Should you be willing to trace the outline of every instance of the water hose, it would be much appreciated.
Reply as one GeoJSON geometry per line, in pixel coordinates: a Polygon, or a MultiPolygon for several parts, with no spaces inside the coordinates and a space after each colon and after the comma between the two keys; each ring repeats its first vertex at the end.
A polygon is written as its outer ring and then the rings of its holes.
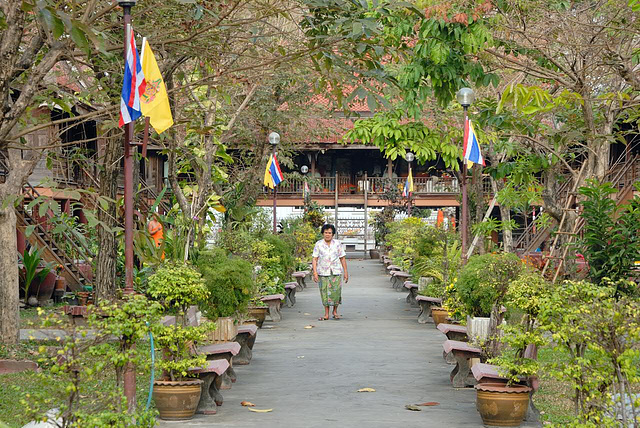
{"type": "MultiPolygon", "coordinates": [[[[146,405],[146,409],[147,411],[150,407],[152,397],[154,380],[155,353],[154,343],[153,336],[151,330],[149,332],[150,343],[151,361],[150,387],[148,397],[146,405]]],[[[145,323],[149,326],[148,322],[145,323]]]]}

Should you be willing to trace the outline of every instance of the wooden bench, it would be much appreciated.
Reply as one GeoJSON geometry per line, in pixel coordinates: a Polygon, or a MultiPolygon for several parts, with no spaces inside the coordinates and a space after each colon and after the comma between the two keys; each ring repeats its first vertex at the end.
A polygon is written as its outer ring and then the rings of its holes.
{"type": "Polygon", "coordinates": [[[222,375],[227,371],[230,366],[228,361],[224,359],[208,360],[207,365],[203,367],[198,367],[189,369],[190,373],[198,374],[198,376],[203,382],[201,386],[202,390],[196,413],[210,415],[217,413],[217,407],[222,405],[223,399],[220,391],[222,380],[222,375]]]}
{"type": "Polygon", "coordinates": [[[298,286],[298,290],[301,291],[305,288],[306,288],[306,284],[305,279],[309,272],[307,271],[300,271],[292,273],[292,277],[296,280],[298,286]]]}
{"type": "MultiPolygon", "coordinates": [[[[437,325],[437,329],[446,335],[449,340],[453,340],[463,342],[468,342],[467,328],[464,326],[452,324],[441,323],[437,325]]],[[[455,360],[452,354],[443,351],[443,357],[445,361],[449,364],[455,364],[455,360]]]]}
{"type": "Polygon", "coordinates": [[[482,358],[482,353],[481,349],[473,347],[466,342],[462,342],[453,340],[446,340],[443,344],[443,348],[446,354],[451,353],[456,361],[456,365],[450,374],[450,379],[454,388],[462,388],[475,385],[476,381],[471,372],[470,361],[471,358],[482,358]]]}
{"type": "Polygon", "coordinates": [[[273,295],[262,296],[261,300],[267,304],[270,316],[273,322],[277,322],[281,321],[282,317],[280,309],[281,303],[285,296],[281,294],[277,294],[273,295]]]}
{"type": "Polygon", "coordinates": [[[226,342],[224,343],[208,345],[197,348],[197,352],[207,355],[207,360],[217,360],[222,359],[226,360],[229,364],[228,368],[221,377],[222,378],[221,382],[220,389],[231,389],[231,384],[236,382],[237,378],[236,374],[233,368],[233,357],[237,355],[241,348],[240,344],[236,342],[226,342]]]}
{"type": "Polygon", "coordinates": [[[238,333],[236,337],[236,342],[240,344],[240,350],[233,360],[234,364],[239,365],[245,365],[249,364],[252,358],[252,350],[257,334],[258,329],[256,325],[250,324],[246,325],[238,326],[238,333]]]}
{"type": "Polygon", "coordinates": [[[406,302],[410,304],[411,307],[418,307],[418,304],[416,300],[418,289],[419,288],[418,284],[416,284],[410,281],[405,281],[404,284],[404,288],[408,290],[408,294],[406,298],[406,302]]]}
{"type": "Polygon", "coordinates": [[[423,324],[427,324],[431,315],[431,307],[435,306],[439,306],[443,303],[441,298],[437,298],[419,295],[417,295],[416,300],[420,308],[420,312],[418,316],[418,323],[423,324]]]}
{"type": "Polygon", "coordinates": [[[284,286],[286,295],[285,293],[286,306],[288,307],[292,307],[295,305],[296,301],[296,297],[295,297],[298,284],[297,282],[290,282],[285,284],[284,286]]]}
{"type": "Polygon", "coordinates": [[[392,271],[390,272],[391,276],[391,279],[393,288],[397,290],[400,290],[402,284],[410,278],[411,276],[408,272],[400,271],[392,271]]]}

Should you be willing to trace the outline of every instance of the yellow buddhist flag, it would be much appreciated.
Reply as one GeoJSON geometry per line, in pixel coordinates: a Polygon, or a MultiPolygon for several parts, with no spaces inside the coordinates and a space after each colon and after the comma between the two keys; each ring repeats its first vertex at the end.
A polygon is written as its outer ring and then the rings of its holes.
{"type": "Polygon", "coordinates": [[[268,161],[265,169],[264,178],[264,186],[265,186],[271,189],[274,189],[275,185],[270,171],[272,162],[273,162],[273,155],[270,155],[269,161],[268,161]]]}
{"type": "Polygon", "coordinates": [[[164,82],[153,53],[146,38],[144,37],[141,52],[141,66],[145,77],[146,83],[145,93],[140,97],[142,114],[150,118],[150,123],[159,135],[174,124],[170,108],[168,96],[164,82]]]}

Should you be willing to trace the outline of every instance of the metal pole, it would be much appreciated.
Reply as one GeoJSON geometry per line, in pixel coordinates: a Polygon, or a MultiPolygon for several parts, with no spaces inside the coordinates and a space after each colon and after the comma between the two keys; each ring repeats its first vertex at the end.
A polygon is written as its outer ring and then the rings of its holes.
{"type": "MultiPolygon", "coordinates": [[[[277,186],[274,185],[273,194],[273,233],[276,234],[277,232],[277,221],[276,216],[277,196],[277,186]]],[[[273,155],[275,161],[276,149],[276,145],[273,145],[273,155]]]]}
{"type": "MultiPolygon", "coordinates": [[[[466,262],[467,257],[467,188],[466,184],[467,166],[466,161],[463,157],[462,165],[461,184],[462,189],[461,220],[461,249],[463,263],[466,262]]],[[[467,106],[463,106],[464,113],[463,132],[463,151],[467,138],[467,106]]]]}
{"type": "MultiPolygon", "coordinates": [[[[131,141],[133,133],[133,121],[125,125],[124,152],[124,188],[125,228],[125,285],[124,294],[134,294],[133,285],[133,160],[131,150],[131,141]]],[[[128,363],[125,370],[124,377],[124,393],[127,400],[128,410],[131,414],[136,409],[136,377],[135,368],[132,363],[128,363]]],[[[123,5],[124,17],[124,60],[126,65],[131,27],[131,15],[130,17],[131,5],[123,5]]],[[[131,71],[136,73],[135,69],[131,71]]]]}
{"type": "MultiPolygon", "coordinates": [[[[410,218],[411,214],[412,206],[412,202],[411,198],[412,196],[410,188],[412,183],[409,183],[408,194],[408,215],[410,218]]],[[[412,166],[412,162],[410,162],[408,163],[409,171],[409,176],[411,176],[411,172],[412,172],[411,168],[412,166]]]]}

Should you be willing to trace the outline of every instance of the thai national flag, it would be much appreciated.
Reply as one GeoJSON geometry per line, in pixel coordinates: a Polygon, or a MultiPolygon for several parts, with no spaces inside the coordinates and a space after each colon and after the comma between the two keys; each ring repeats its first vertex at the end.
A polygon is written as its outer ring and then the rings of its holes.
{"type": "Polygon", "coordinates": [[[465,125],[464,136],[465,134],[466,139],[464,143],[464,158],[471,167],[471,163],[480,164],[484,166],[485,164],[483,157],[481,153],[479,143],[473,128],[471,121],[467,119],[465,125]]]}
{"type": "Polygon", "coordinates": [[[270,166],[269,170],[272,177],[273,183],[276,186],[281,182],[283,181],[283,176],[278,162],[275,154],[274,152],[270,166]]]}
{"type": "Polygon", "coordinates": [[[123,85],[121,95],[121,105],[119,127],[120,127],[135,120],[141,116],[140,97],[145,91],[146,83],[137,51],[133,32],[129,26],[130,35],[125,66],[123,85]]]}

